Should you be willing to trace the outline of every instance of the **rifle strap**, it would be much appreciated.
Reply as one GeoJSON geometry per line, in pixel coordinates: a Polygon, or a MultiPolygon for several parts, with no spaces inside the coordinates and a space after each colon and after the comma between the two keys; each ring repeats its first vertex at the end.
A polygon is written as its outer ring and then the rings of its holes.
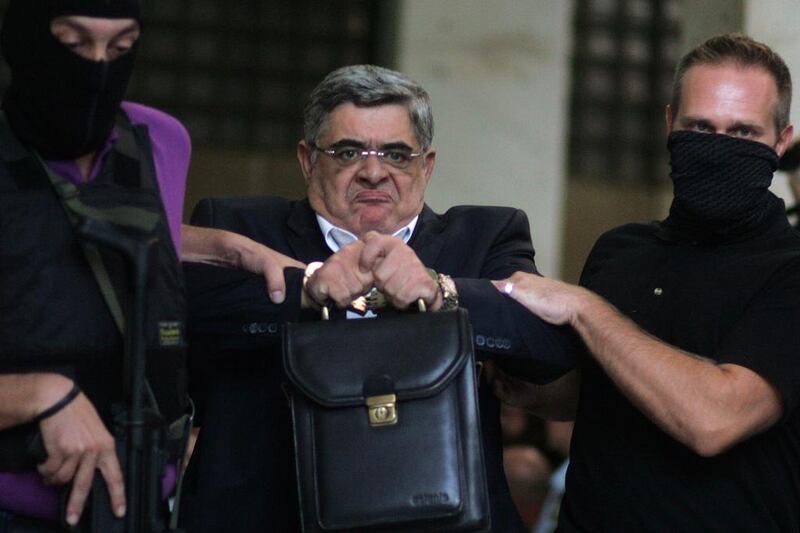
{"type": "MultiPolygon", "coordinates": [[[[34,156],[45,172],[56,193],[70,223],[76,231],[82,220],[91,219],[99,220],[146,233],[154,233],[160,217],[153,212],[130,206],[116,206],[102,209],[87,205],[80,199],[80,191],[77,186],[51,170],[39,154],[33,150],[34,156]]],[[[125,338],[126,330],[126,322],[124,313],[107,268],[97,245],[78,237],[81,248],[95,279],[104,301],[121,335],[125,338]]],[[[161,413],[148,379],[145,379],[144,389],[150,404],[156,412],[161,413]]],[[[123,129],[120,133],[120,143],[125,144],[133,143],[132,133],[123,129]],[[129,142],[125,143],[126,137],[129,142]]],[[[131,361],[125,361],[124,368],[129,371],[131,361]]],[[[130,382],[126,375],[124,383],[130,382]]]]}
{"type": "MultiPolygon", "coordinates": [[[[148,211],[128,206],[119,206],[106,209],[100,209],[85,205],[80,199],[79,189],[73,184],[51,170],[38,153],[34,154],[47,175],[73,228],[76,228],[82,219],[96,219],[127,227],[135,228],[148,233],[154,230],[158,222],[158,216],[148,211]]],[[[111,281],[109,273],[95,244],[79,239],[83,252],[92,271],[102,295],[120,333],[124,336],[126,327],[123,312],[111,281]]]]}

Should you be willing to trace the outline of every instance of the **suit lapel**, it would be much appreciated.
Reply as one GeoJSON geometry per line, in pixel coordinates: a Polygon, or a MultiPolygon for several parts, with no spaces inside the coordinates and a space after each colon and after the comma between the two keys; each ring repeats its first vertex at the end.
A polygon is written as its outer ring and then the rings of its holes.
{"type": "Polygon", "coordinates": [[[413,236],[409,242],[409,246],[414,250],[424,265],[431,267],[436,265],[438,257],[444,244],[444,239],[440,239],[440,235],[444,229],[445,225],[440,216],[435,213],[426,205],[425,205],[421,214],[413,236]]]}
{"type": "Polygon", "coordinates": [[[325,261],[332,253],[325,242],[321,232],[314,212],[306,199],[294,203],[291,211],[287,220],[287,240],[295,258],[305,263],[316,261],[325,261]]]}

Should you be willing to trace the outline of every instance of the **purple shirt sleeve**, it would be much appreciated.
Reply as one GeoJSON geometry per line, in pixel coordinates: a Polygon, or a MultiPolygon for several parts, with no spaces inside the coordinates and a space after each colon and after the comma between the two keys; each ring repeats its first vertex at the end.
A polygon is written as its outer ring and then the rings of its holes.
{"type": "Polygon", "coordinates": [[[123,102],[122,107],[134,124],[143,124],[148,127],[152,144],[157,179],[164,205],[173,241],[179,256],[181,252],[181,241],[180,232],[187,175],[191,153],[191,145],[189,134],[180,122],[165,113],[143,105],[130,102],[123,102]]]}
{"type": "MultiPolygon", "coordinates": [[[[188,133],[181,123],[169,115],[150,107],[130,102],[123,102],[121,107],[127,114],[134,125],[140,124],[147,125],[151,141],[157,181],[164,205],[172,239],[179,257],[181,253],[181,226],[184,196],[191,150],[191,143],[188,133]]],[[[82,183],[83,177],[75,160],[47,161],[51,169],[73,183],[82,183]]],[[[99,151],[89,175],[88,180],[95,180],[105,158],[118,138],[116,131],[112,131],[104,147],[99,151]]]]}
{"type": "MultiPolygon", "coordinates": [[[[38,472],[8,473],[0,473],[0,509],[25,516],[50,521],[58,521],[60,488],[52,485],[46,485],[38,472]]],[[[177,466],[168,463],[165,468],[161,484],[163,501],[173,494],[177,480],[177,466]]]]}
{"type": "Polygon", "coordinates": [[[25,516],[52,521],[58,521],[59,493],[57,487],[45,485],[40,474],[36,471],[19,473],[0,473],[0,509],[25,516]]]}

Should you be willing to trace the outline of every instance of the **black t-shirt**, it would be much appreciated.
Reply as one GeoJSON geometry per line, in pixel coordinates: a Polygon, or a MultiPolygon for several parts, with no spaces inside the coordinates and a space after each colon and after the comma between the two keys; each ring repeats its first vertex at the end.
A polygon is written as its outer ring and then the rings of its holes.
{"type": "Polygon", "coordinates": [[[628,225],[609,232],[598,241],[585,266],[581,284],[600,294],[647,331],[670,344],[721,363],[732,363],[752,369],[771,383],[783,399],[783,418],[773,427],[712,458],[703,458],[663,432],[635,408],[618,390],[591,357],[584,361],[580,397],[559,531],[662,532],[777,532],[800,531],[800,306],[800,234],[790,228],[784,215],[774,217],[758,236],[741,242],[706,244],[671,241],[661,236],[658,225],[628,225]]]}

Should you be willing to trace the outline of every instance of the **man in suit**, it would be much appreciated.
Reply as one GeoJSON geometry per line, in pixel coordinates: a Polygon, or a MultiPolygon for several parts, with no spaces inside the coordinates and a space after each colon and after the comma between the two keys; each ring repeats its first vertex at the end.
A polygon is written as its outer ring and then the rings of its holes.
{"type": "MultiPolygon", "coordinates": [[[[552,380],[573,366],[572,345],[564,330],[549,326],[497,292],[489,282],[519,270],[536,274],[527,216],[512,208],[458,206],[439,216],[424,204],[424,192],[434,167],[436,152],[432,147],[433,121],[427,92],[403,75],[374,65],[344,67],[329,74],[313,92],[305,111],[305,134],[296,151],[308,186],[308,198],[297,202],[275,197],[204,200],[194,212],[193,223],[237,232],[310,266],[285,269],[286,297],[282,304],[269,302],[262,278],[206,265],[187,266],[195,375],[203,427],[189,473],[183,507],[185,526],[192,531],[294,531],[299,529],[288,405],[280,386],[284,379],[280,347],[280,325],[291,320],[318,319],[320,305],[333,303],[350,317],[375,315],[352,309],[351,302],[375,286],[395,308],[404,308],[421,298],[432,311],[460,306],[469,309],[478,359],[495,359],[508,371],[541,382],[552,380]]],[[[502,466],[498,401],[481,385],[480,404],[493,530],[507,532],[524,530],[510,498],[502,466]]]]}

